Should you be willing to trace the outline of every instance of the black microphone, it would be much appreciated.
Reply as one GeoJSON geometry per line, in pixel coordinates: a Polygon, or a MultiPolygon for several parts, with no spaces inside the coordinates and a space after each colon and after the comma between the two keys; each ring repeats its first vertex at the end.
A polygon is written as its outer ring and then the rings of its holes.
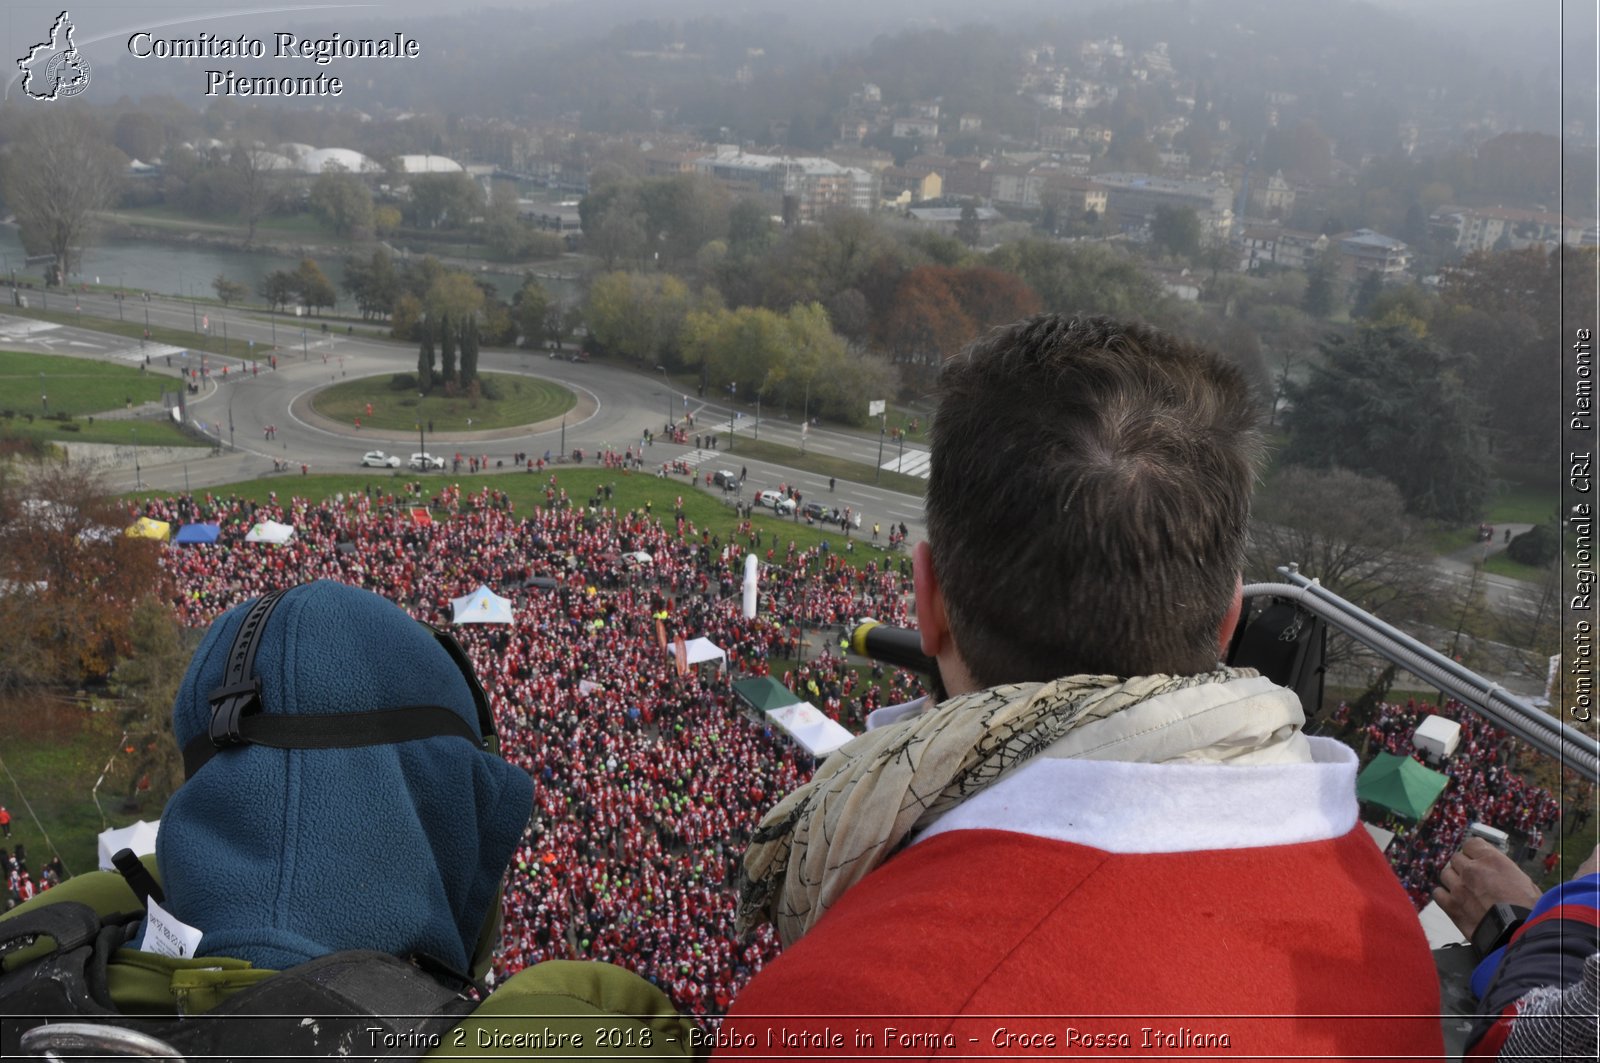
{"type": "Polygon", "coordinates": [[[922,652],[920,635],[914,630],[890,626],[868,619],[860,622],[852,631],[849,640],[850,650],[856,654],[933,677],[939,676],[937,661],[922,652]]]}

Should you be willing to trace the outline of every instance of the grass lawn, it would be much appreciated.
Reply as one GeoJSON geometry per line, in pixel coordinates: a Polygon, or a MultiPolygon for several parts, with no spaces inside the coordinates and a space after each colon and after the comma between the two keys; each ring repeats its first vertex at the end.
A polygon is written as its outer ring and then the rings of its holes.
{"type": "Polygon", "coordinates": [[[752,459],[779,463],[786,466],[861,484],[876,484],[890,490],[919,497],[925,494],[928,480],[906,474],[878,469],[872,465],[808,451],[804,454],[797,448],[762,440],[756,440],[741,432],[730,449],[725,435],[719,436],[719,452],[727,455],[719,464],[732,465],[741,460],[752,459]]]}
{"type": "Polygon", "coordinates": [[[161,810],[156,806],[125,812],[121,804],[127,783],[108,780],[99,794],[108,822],[103,825],[91,792],[102,768],[118,749],[121,732],[111,711],[92,711],[81,701],[32,694],[22,698],[0,699],[0,732],[6,735],[2,757],[6,771],[0,774],[0,800],[12,813],[12,840],[0,842],[8,849],[19,841],[27,847],[30,869],[36,872],[58,851],[71,874],[95,870],[97,834],[106,826],[124,826],[140,818],[157,819],[161,810]]]}
{"type": "Polygon", "coordinates": [[[1541,585],[1550,577],[1548,569],[1523,564],[1510,558],[1502,548],[1490,555],[1484,565],[1484,571],[1534,584],[1541,585]]]}
{"type": "Polygon", "coordinates": [[[6,351],[0,351],[0,409],[39,414],[63,412],[76,416],[101,413],[122,408],[129,398],[136,404],[159,399],[164,389],[179,386],[174,378],[140,372],[132,367],[84,358],[6,351]],[[41,393],[49,396],[48,411],[41,408],[41,393]]]}
{"type": "MultiPolygon", "coordinates": [[[[70,310],[5,307],[6,314],[86,328],[138,341],[144,337],[143,313],[135,305],[127,308],[127,320],[95,316],[70,310]]],[[[199,351],[205,351],[242,359],[265,360],[270,353],[278,349],[267,343],[257,343],[252,350],[242,338],[226,341],[219,335],[153,325],[150,329],[150,342],[199,351]]],[[[70,307],[69,295],[61,295],[62,305],[70,307]]],[[[221,326],[213,322],[213,334],[221,326]]]]}
{"type": "Polygon", "coordinates": [[[391,374],[382,374],[342,382],[319,391],[312,397],[313,408],[321,415],[348,425],[359,416],[364,426],[381,429],[410,430],[420,421],[433,421],[434,431],[485,430],[533,424],[566,414],[577,402],[573,392],[555,383],[512,374],[484,373],[480,376],[498,390],[501,397],[493,400],[446,396],[437,391],[420,400],[412,390],[398,391],[390,387],[391,374]]]}
{"type": "Polygon", "coordinates": [[[36,439],[68,442],[99,443],[120,446],[177,446],[207,448],[213,444],[186,435],[167,419],[149,420],[75,420],[67,422],[35,418],[31,423],[19,416],[11,418],[0,418],[0,438],[36,439]]]}
{"type": "MultiPolygon", "coordinates": [[[[576,505],[593,498],[597,485],[614,484],[613,498],[606,505],[624,512],[643,509],[649,501],[652,516],[671,522],[676,497],[682,496],[687,521],[727,542],[740,521],[730,504],[692,485],[681,476],[661,478],[645,473],[630,473],[594,466],[560,465],[543,474],[497,473],[484,475],[420,474],[404,470],[373,470],[343,474],[268,477],[206,488],[204,492],[219,498],[232,496],[264,503],[273,492],[285,505],[291,496],[321,501],[342,493],[348,496],[371,487],[375,493],[389,492],[402,496],[405,483],[422,481],[426,497],[445,483],[458,484],[468,496],[487,486],[505,492],[520,514],[545,504],[545,488],[552,472],[576,505]]],[[[879,550],[855,534],[849,542],[853,549],[846,550],[846,541],[837,530],[826,531],[756,508],[751,521],[763,534],[761,553],[772,547],[775,535],[780,556],[792,540],[802,550],[825,540],[852,563],[861,567],[871,560],[896,562],[907,553],[879,550]]],[[[171,492],[143,492],[123,496],[135,500],[171,496],[171,492]]]]}
{"type": "Polygon", "coordinates": [[[1500,482],[1485,519],[1489,524],[1516,523],[1540,524],[1553,522],[1560,507],[1559,483],[1546,479],[1541,482],[1505,479],[1500,482]]]}
{"type": "Polygon", "coordinates": [[[184,434],[167,419],[151,420],[95,419],[95,415],[122,408],[128,399],[140,404],[159,399],[164,388],[177,385],[172,378],[140,373],[133,368],[96,360],[20,352],[0,351],[0,437],[103,443],[118,445],[205,446],[184,434]],[[66,421],[44,416],[40,401],[41,387],[49,399],[49,413],[68,413],[73,418],[66,421]]]}

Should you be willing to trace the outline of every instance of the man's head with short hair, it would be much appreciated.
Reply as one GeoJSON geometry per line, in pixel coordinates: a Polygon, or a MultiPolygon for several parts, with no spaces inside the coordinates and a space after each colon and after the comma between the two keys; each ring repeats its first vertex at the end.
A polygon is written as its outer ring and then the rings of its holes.
{"type": "Polygon", "coordinates": [[[926,650],[947,663],[952,647],[975,686],[1046,680],[1072,674],[1198,674],[1217,662],[1219,632],[1231,626],[1244,550],[1251,491],[1261,450],[1256,407],[1242,372],[1208,350],[1143,325],[1104,318],[1041,315],[995,331],[946,364],[940,377],[926,505],[929,543],[918,547],[918,613],[926,650]]]}

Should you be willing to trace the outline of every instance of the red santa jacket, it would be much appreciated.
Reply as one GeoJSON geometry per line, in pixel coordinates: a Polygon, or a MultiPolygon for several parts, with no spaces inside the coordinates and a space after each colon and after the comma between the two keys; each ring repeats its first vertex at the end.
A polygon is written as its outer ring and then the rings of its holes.
{"type": "Polygon", "coordinates": [[[1397,880],[1354,815],[1354,756],[1338,744],[1313,740],[1320,763],[1246,767],[1038,761],[962,805],[857,885],[738,996],[715,1046],[722,1055],[862,1057],[1091,1056],[1386,1058],[1442,1058],[1437,977],[1423,931],[1397,880]]]}

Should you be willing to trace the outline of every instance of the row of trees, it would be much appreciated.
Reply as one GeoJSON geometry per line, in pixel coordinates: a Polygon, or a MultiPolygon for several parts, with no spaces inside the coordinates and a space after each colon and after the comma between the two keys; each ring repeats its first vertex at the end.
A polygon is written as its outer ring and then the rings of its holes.
{"type": "Polygon", "coordinates": [[[476,317],[470,314],[453,320],[447,313],[441,313],[438,318],[425,320],[421,326],[422,337],[419,349],[418,370],[418,386],[424,392],[430,392],[438,385],[448,394],[473,391],[478,383],[478,366],[480,334],[476,317]],[[435,342],[437,338],[439,362],[435,363],[435,342]]]}

